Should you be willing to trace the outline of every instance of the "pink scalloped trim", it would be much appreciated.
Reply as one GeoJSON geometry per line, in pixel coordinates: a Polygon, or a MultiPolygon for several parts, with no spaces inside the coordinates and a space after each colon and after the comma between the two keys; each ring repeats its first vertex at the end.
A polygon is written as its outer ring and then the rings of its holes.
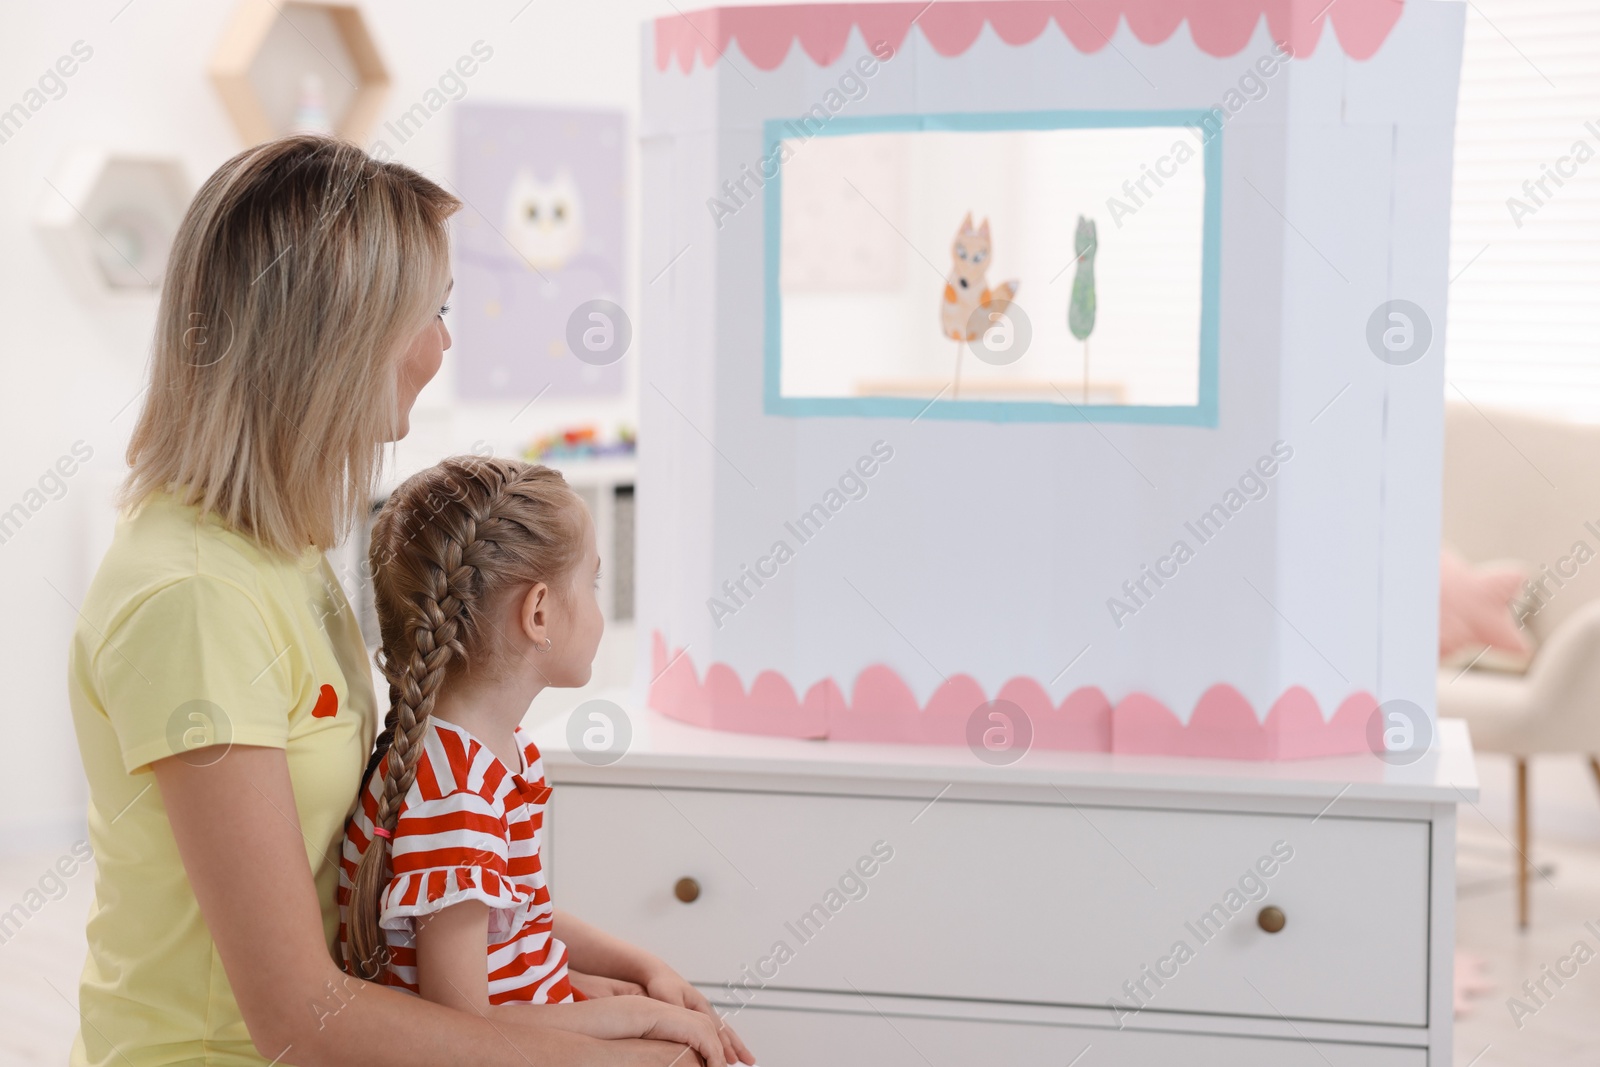
{"type": "Polygon", "coordinates": [[[1360,61],[1373,56],[1402,14],[1404,0],[1203,0],[944,0],[931,5],[915,0],[906,3],[806,4],[710,8],[655,20],[656,67],[664,72],[673,61],[687,74],[698,56],[707,68],[713,66],[734,40],[747,60],[764,71],[780,66],[797,37],[806,54],[819,66],[828,67],[843,53],[851,28],[858,27],[868,44],[885,41],[898,52],[914,21],[933,48],[946,58],[964,53],[987,23],[1006,44],[1018,46],[1033,42],[1052,20],[1079,52],[1094,53],[1105,47],[1121,19],[1144,44],[1164,43],[1186,20],[1197,48],[1217,58],[1235,55],[1246,47],[1262,17],[1267,19],[1270,36],[1296,57],[1310,56],[1320,39],[1324,23],[1331,21],[1346,55],[1360,61]]]}
{"type": "MultiPolygon", "coordinates": [[[[1221,683],[1205,691],[1186,724],[1156,699],[1135,692],[1114,706],[1099,688],[1078,688],[1056,705],[1040,682],[1020,677],[1006,682],[994,699],[1014,702],[1029,716],[1034,733],[1031,747],[1054,750],[1264,760],[1357,754],[1369,751],[1365,725],[1377,704],[1372,695],[1359,691],[1346,699],[1327,721],[1312,694],[1298,686],[1289,688],[1273,704],[1263,722],[1236,688],[1221,683]]],[[[747,694],[735,670],[714,662],[701,680],[683,648],[669,656],[665,638],[657,631],[652,635],[652,676],[647,705],[665,715],[697,726],[734,732],[803,738],[952,745],[965,744],[970,713],[989,699],[970,676],[956,674],[937,689],[924,708],[896,672],[883,664],[870,666],[858,674],[849,701],[831,678],[815,683],[801,700],[785,677],[771,670],[759,673],[747,694]]]]}

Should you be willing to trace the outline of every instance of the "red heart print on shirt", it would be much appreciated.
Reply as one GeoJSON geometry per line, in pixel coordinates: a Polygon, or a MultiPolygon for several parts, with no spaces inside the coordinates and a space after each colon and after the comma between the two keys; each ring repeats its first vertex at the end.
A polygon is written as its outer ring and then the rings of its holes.
{"type": "Polygon", "coordinates": [[[332,717],[336,715],[338,710],[338,700],[336,690],[329,684],[323,684],[320,689],[320,693],[311,713],[313,717],[332,717]]]}

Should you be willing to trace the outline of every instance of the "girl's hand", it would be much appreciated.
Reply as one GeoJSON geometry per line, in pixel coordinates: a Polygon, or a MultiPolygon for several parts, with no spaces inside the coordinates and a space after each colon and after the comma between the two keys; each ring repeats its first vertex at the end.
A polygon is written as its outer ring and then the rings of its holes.
{"type": "Polygon", "coordinates": [[[635,983],[608,977],[587,974],[568,968],[569,985],[588,999],[593,1000],[616,996],[635,995],[641,996],[645,994],[643,987],[635,983]]]}
{"type": "Polygon", "coordinates": [[[626,1016],[628,1029],[640,1038],[685,1045],[700,1057],[707,1067],[724,1067],[736,1061],[729,1058],[718,1028],[718,1021],[693,1010],[643,997],[616,997],[607,1002],[626,1016]]]}
{"type": "Polygon", "coordinates": [[[490,1006],[483,1014],[493,1020],[504,1020],[508,1025],[542,1031],[565,1031],[604,1041],[608,1054],[603,1062],[614,1067],[729,1067],[714,1023],[698,1013],[637,995],[618,995],[592,1000],[551,1004],[517,1003],[490,1006]]]}
{"type": "Polygon", "coordinates": [[[644,993],[652,999],[700,1013],[712,1020],[720,1037],[723,1053],[730,1064],[754,1065],[756,1061],[753,1055],[734,1030],[720,1017],[704,995],[680,975],[664,963],[659,963],[648,972],[644,986],[644,993]]]}

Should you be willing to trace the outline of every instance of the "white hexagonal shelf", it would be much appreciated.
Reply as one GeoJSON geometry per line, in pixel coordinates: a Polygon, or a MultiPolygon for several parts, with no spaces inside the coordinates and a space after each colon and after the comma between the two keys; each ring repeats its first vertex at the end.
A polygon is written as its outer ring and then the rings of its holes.
{"type": "Polygon", "coordinates": [[[79,147],[65,156],[41,197],[34,222],[63,270],[76,285],[91,293],[149,294],[159,290],[173,239],[193,191],[180,159],[79,147]]]}

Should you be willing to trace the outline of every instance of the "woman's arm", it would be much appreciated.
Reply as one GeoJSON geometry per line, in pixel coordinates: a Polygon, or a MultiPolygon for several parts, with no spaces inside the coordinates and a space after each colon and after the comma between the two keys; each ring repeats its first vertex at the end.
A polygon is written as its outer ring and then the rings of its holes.
{"type": "Polygon", "coordinates": [[[716,1011],[703,994],[661,959],[641,948],[605,932],[563,911],[555,910],[552,920],[553,932],[567,945],[569,964],[582,972],[637,984],[652,999],[701,1013],[716,1023],[729,1063],[755,1064],[754,1056],[739,1036],[716,1011]]]}
{"type": "Polygon", "coordinates": [[[184,866],[255,1047],[266,1060],[309,1067],[425,1067],[460,1062],[489,1067],[526,1067],[530,1061],[555,1067],[621,1064],[683,1067],[695,1060],[679,1045],[645,1041],[605,1042],[578,1034],[526,1025],[514,1019],[481,1019],[343,974],[330,957],[284,752],[273,748],[234,745],[218,762],[199,767],[172,756],[151,764],[184,866]]]}
{"type": "Polygon", "coordinates": [[[585,1034],[600,1039],[649,1038],[680,1042],[695,1050],[710,1067],[725,1067],[723,1046],[711,1021],[692,1011],[642,997],[612,997],[601,1000],[556,1004],[518,1004],[490,1007],[486,950],[489,907],[479,901],[464,901],[430,914],[425,922],[418,923],[416,934],[418,985],[423,997],[438,1004],[497,1019],[502,1017],[585,1034]]]}

